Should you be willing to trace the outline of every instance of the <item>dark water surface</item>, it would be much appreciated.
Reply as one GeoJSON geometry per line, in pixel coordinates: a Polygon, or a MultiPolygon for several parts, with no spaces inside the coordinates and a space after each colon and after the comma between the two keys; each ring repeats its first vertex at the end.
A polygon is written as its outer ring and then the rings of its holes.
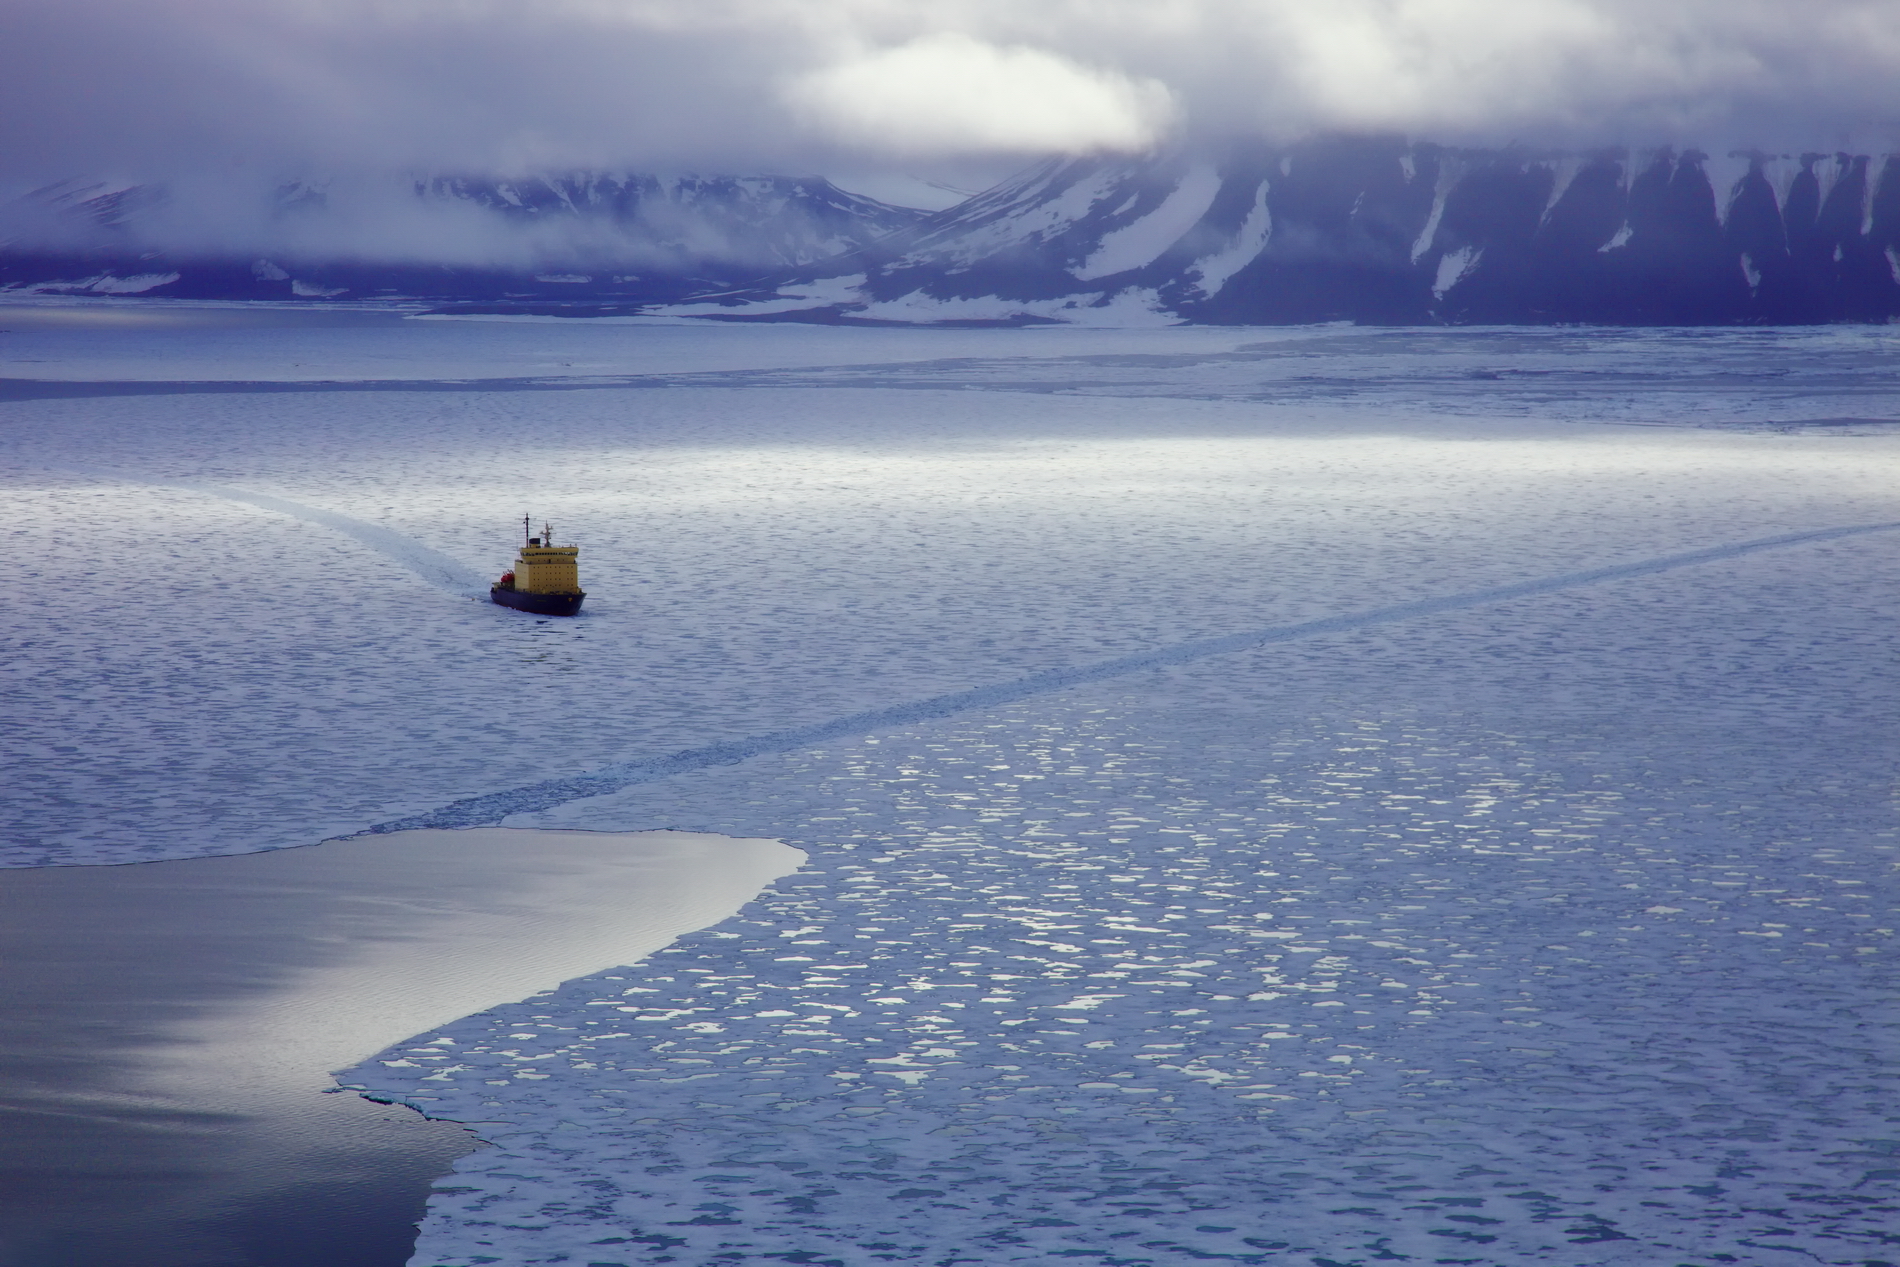
{"type": "Polygon", "coordinates": [[[432,1180],[481,1143],[469,1129],[340,1091],[328,1074],[423,1029],[650,952],[677,934],[725,917],[802,856],[775,843],[661,832],[627,834],[489,830],[415,833],[264,853],[133,865],[0,871],[0,1257],[3,1267],[379,1267],[407,1261],[432,1180]]]}

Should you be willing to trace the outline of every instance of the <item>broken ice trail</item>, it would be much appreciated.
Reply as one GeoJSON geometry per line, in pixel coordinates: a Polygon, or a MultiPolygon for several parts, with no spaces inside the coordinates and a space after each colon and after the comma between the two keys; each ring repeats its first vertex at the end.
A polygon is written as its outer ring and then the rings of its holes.
{"type": "MultiPolygon", "coordinates": [[[[1007,682],[867,711],[813,725],[689,749],[664,756],[615,765],[573,778],[547,780],[520,788],[459,800],[434,810],[374,825],[365,834],[497,824],[508,816],[545,810],[576,800],[609,794],[641,783],[877,730],[939,719],[1142,671],[1260,647],[1551,593],[1604,582],[1646,576],[1778,548],[1895,530],[1900,523],[1879,523],[1793,533],[1350,614],[1183,643],[1112,659],[1098,664],[1050,670],[1007,682]]],[[[241,498],[277,509],[276,499],[241,498]]],[[[361,525],[379,535],[407,541],[369,525],[361,525]]],[[[374,547],[387,548],[367,536],[358,537],[374,547]]]]}
{"type": "Polygon", "coordinates": [[[178,489],[237,502],[329,528],[396,561],[433,587],[461,596],[487,597],[487,581],[456,560],[405,535],[361,519],[295,501],[201,481],[173,479],[79,465],[66,464],[53,469],[115,481],[178,489]]]}

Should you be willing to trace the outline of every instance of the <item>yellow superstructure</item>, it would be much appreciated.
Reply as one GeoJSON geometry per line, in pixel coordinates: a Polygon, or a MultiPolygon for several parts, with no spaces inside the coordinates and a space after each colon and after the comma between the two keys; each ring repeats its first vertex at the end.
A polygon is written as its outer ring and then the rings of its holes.
{"type": "Polygon", "coordinates": [[[542,544],[543,538],[531,538],[529,543],[520,547],[514,566],[514,586],[517,591],[548,594],[569,594],[581,592],[578,576],[578,545],[556,546],[542,544]]]}

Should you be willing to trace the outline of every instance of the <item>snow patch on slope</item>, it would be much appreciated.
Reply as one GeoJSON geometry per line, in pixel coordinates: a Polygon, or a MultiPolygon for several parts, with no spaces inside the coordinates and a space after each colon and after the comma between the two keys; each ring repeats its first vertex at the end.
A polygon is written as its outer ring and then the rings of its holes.
{"type": "Polygon", "coordinates": [[[1578,156],[1570,156],[1557,161],[1553,166],[1553,181],[1539,220],[1540,225],[1547,224],[1552,213],[1578,175],[1588,164],[1588,159],[1578,156]]]}
{"type": "Polygon", "coordinates": [[[1749,155],[1737,155],[1712,156],[1703,162],[1703,170],[1709,181],[1714,194],[1716,215],[1719,223],[1726,225],[1737,187],[1750,171],[1752,161],[1749,155]]]}
{"type": "Polygon", "coordinates": [[[1084,217],[1097,202],[1113,193],[1120,173],[1111,169],[1092,174],[1047,201],[1040,200],[1041,186],[1026,190],[1013,209],[987,224],[980,225],[958,235],[954,247],[907,256],[905,263],[927,262],[951,266],[971,263],[1012,245],[1057,230],[1084,217]]]}
{"type": "Polygon", "coordinates": [[[1143,326],[1169,326],[1182,324],[1181,319],[1163,309],[1159,295],[1151,288],[1130,288],[1111,294],[1096,292],[1035,301],[1006,300],[995,296],[941,299],[918,292],[865,307],[859,315],[867,319],[908,323],[1040,321],[1058,322],[1069,325],[1123,328],[1143,326]]]}
{"type": "Polygon", "coordinates": [[[1097,250],[1072,274],[1084,282],[1126,271],[1150,263],[1185,235],[1207,212],[1222,185],[1218,171],[1203,164],[1190,170],[1173,192],[1150,214],[1101,238],[1097,250]]]}
{"type": "Polygon", "coordinates": [[[1457,181],[1447,169],[1441,174],[1427,222],[1413,243],[1410,255],[1411,262],[1415,264],[1430,250],[1445,210],[1450,193],[1457,181]]]}
{"type": "Polygon", "coordinates": [[[123,277],[105,274],[73,281],[58,281],[39,283],[17,288],[25,293],[46,294],[74,294],[83,293],[109,295],[140,294],[178,281],[181,275],[177,272],[139,274],[123,277]]]}
{"type": "Polygon", "coordinates": [[[1271,211],[1268,205],[1270,182],[1262,181],[1257,192],[1255,203],[1230,246],[1221,251],[1198,260],[1189,271],[1189,276],[1197,279],[1198,288],[1204,296],[1211,297],[1218,293],[1229,279],[1257,257],[1270,239],[1273,227],[1271,211]]]}
{"type": "Polygon", "coordinates": [[[859,289],[866,280],[866,273],[858,273],[840,277],[826,278],[780,287],[777,298],[735,305],[709,301],[664,306],[653,310],[657,315],[694,317],[732,315],[766,315],[796,312],[858,302],[860,298],[859,289]]]}
{"type": "Polygon", "coordinates": [[[1444,256],[1439,261],[1433,287],[1434,297],[1440,299],[1454,286],[1473,270],[1483,253],[1482,249],[1466,246],[1444,256]]]}

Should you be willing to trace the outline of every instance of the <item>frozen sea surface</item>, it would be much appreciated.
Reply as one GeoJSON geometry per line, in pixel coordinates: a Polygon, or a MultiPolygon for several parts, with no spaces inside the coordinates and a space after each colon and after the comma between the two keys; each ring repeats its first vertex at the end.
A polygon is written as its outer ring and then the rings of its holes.
{"type": "MultiPolygon", "coordinates": [[[[1900,1261],[1893,968],[1900,532],[1868,532],[1237,651],[679,774],[510,819],[510,825],[697,830],[787,840],[812,858],[737,916],[635,965],[457,1023],[345,1075],[495,1139],[439,1185],[416,1263],[1054,1263],[1870,1264],[1900,1261]]],[[[902,332],[434,322],[325,329],[326,379],[300,383],[282,330],[128,332],[48,324],[2,344],[65,367],[13,374],[0,442],[27,602],[9,609],[7,858],[19,866],[274,848],[430,813],[453,801],[1184,643],[1810,530],[1900,521],[1900,394],[1891,332],[902,332]],[[498,572],[524,509],[582,542],[590,607],[581,620],[540,623],[471,599],[453,575],[498,572]]]]}

